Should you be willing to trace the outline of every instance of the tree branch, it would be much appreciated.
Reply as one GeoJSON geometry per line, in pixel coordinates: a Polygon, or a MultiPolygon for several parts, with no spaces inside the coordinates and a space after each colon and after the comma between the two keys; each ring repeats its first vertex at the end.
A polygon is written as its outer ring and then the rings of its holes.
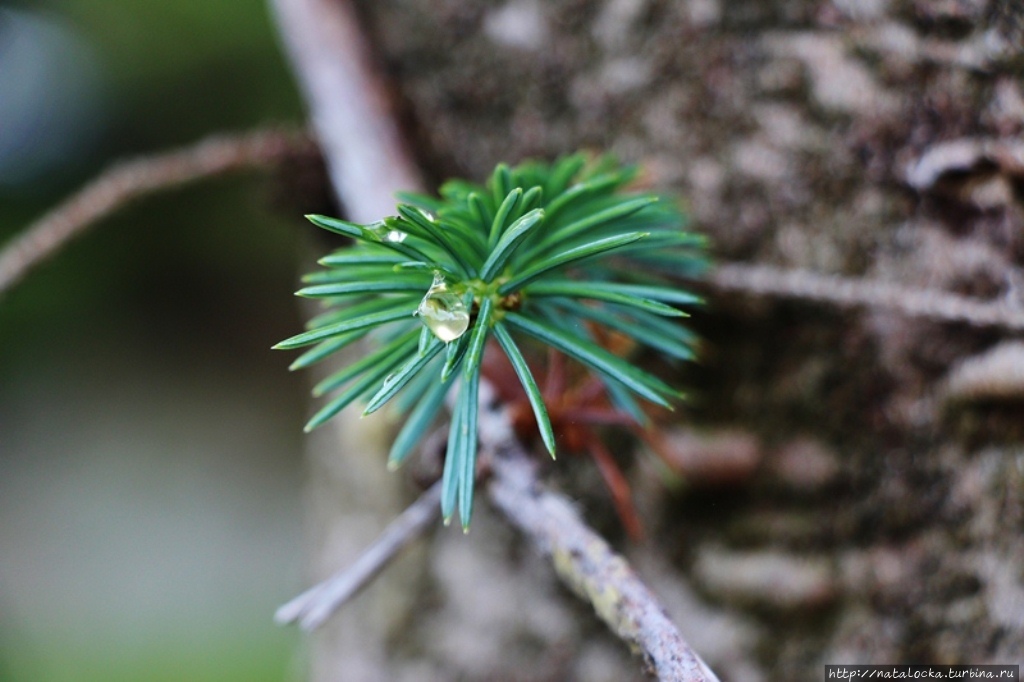
{"type": "Polygon", "coordinates": [[[516,439],[504,409],[492,407],[485,394],[492,392],[482,385],[479,429],[481,436],[481,455],[490,463],[492,474],[486,488],[492,502],[511,524],[526,536],[541,554],[550,557],[560,579],[580,597],[593,605],[598,615],[614,633],[640,655],[659,680],[678,682],[718,682],[718,678],[685,641],[657,599],[640,579],[625,558],[613,551],[605,540],[584,522],[566,497],[547,489],[538,481],[536,466],[516,439]]]}
{"type": "Polygon", "coordinates": [[[422,185],[420,174],[403,141],[381,80],[377,75],[372,52],[364,37],[352,3],[346,0],[271,0],[277,19],[278,27],[304,95],[330,174],[335,191],[344,204],[349,219],[362,223],[373,222],[394,212],[394,193],[399,190],[419,190],[422,185]]]}
{"type": "Polygon", "coordinates": [[[685,641],[657,599],[636,574],[625,558],[614,552],[603,538],[583,522],[568,499],[541,486],[536,477],[536,465],[527,459],[520,446],[511,444],[491,457],[493,476],[487,488],[492,502],[518,530],[528,537],[536,549],[550,558],[561,580],[581,598],[591,603],[599,616],[616,635],[642,656],[648,667],[661,681],[717,682],[718,678],[685,641]]]}
{"type": "MultiPolygon", "coordinates": [[[[11,288],[30,271],[86,229],[132,201],[146,195],[237,170],[272,167],[293,155],[314,152],[314,141],[304,132],[275,129],[259,129],[245,133],[217,135],[176,150],[117,163],[27,228],[0,250],[0,296],[11,288]]],[[[1016,331],[1024,329],[1024,308],[947,293],[940,290],[905,287],[895,283],[861,278],[851,278],[752,264],[726,262],[713,269],[705,281],[716,289],[760,296],[788,298],[837,306],[892,310],[905,315],[982,327],[991,326],[1016,331]]],[[[378,212],[369,204],[380,200],[370,191],[369,176],[356,173],[347,208],[362,211],[376,219],[393,211],[393,200],[378,212]]],[[[359,158],[384,159],[385,155],[375,155],[368,137],[357,135],[343,143],[349,146],[348,165],[358,165],[359,158]]],[[[390,192],[419,185],[405,170],[405,179],[380,184],[394,188],[390,192]]],[[[356,97],[351,88],[340,90],[349,99],[356,97]]],[[[341,179],[331,177],[337,192],[341,179]]]]}
{"type": "Polygon", "coordinates": [[[275,621],[281,625],[296,622],[306,631],[311,631],[321,626],[329,617],[370,582],[381,571],[411,542],[425,533],[440,517],[441,484],[439,480],[427,490],[400,515],[391,522],[380,535],[359,557],[354,563],[298,596],[279,608],[275,615],[275,621]]]}
{"type": "Polygon", "coordinates": [[[784,269],[739,263],[723,263],[712,270],[707,281],[718,289],[751,294],[820,302],[842,307],[862,306],[875,309],[888,309],[910,316],[917,316],[945,322],[960,322],[979,327],[993,326],[1011,330],[1024,330],[1024,309],[1001,302],[990,302],[948,293],[940,290],[911,288],[888,282],[859,278],[849,278],[818,274],[806,270],[784,269]]]}
{"type": "Polygon", "coordinates": [[[154,191],[163,190],[239,169],[270,167],[304,149],[312,153],[315,149],[309,137],[303,132],[291,130],[258,130],[236,135],[219,135],[179,149],[116,164],[49,212],[8,243],[0,253],[0,295],[12,287],[35,266],[56,252],[67,242],[90,226],[134,199],[154,191]]]}
{"type": "MultiPolygon", "coordinates": [[[[613,633],[638,652],[658,679],[673,682],[717,682],[717,677],[685,641],[661,605],[624,558],[613,551],[606,541],[583,521],[566,497],[545,488],[537,478],[537,467],[515,437],[506,411],[492,400],[493,390],[485,381],[481,385],[480,423],[481,459],[491,472],[486,488],[492,502],[513,526],[525,535],[540,553],[550,558],[560,579],[584,600],[589,602],[613,633]]],[[[384,530],[354,563],[280,607],[274,618],[280,624],[296,622],[307,631],[319,628],[335,612],[393,561],[404,547],[424,533],[439,516],[441,483],[437,481],[384,530]]]]}

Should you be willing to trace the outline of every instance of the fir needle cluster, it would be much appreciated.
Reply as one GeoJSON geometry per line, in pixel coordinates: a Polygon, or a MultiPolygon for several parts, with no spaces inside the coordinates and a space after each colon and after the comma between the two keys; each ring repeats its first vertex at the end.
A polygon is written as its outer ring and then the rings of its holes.
{"type": "Polygon", "coordinates": [[[365,226],[314,214],[306,217],[317,226],[354,239],[354,243],[319,260],[324,268],[306,276],[299,296],[323,299],[327,310],[309,321],[307,331],[281,342],[274,348],[310,347],[292,363],[292,369],[308,367],[360,339],[370,339],[370,352],[318,383],[313,394],[332,396],[305,426],[308,432],[356,401],[365,401],[364,415],[393,402],[405,420],[391,448],[387,465],[396,469],[411,454],[435,420],[453,386],[457,386],[443,472],[442,513],[448,523],[457,509],[464,529],[470,523],[476,470],[478,399],[482,360],[488,340],[493,338],[510,361],[530,401],[544,445],[554,457],[555,438],[539,388],[519,346],[523,341],[543,343],[585,365],[601,379],[612,404],[642,422],[644,416],[635,397],[669,408],[680,392],[602,346],[594,332],[602,326],[681,361],[693,358],[693,335],[675,319],[686,315],[676,307],[697,304],[700,298],[674,284],[679,277],[695,275],[705,267],[705,240],[684,229],[684,218],[674,203],[654,195],[627,191],[637,171],[604,156],[595,160],[578,153],[550,164],[527,162],[512,168],[499,164],[485,185],[451,179],[440,188],[440,198],[401,194],[396,215],[365,226]]]}

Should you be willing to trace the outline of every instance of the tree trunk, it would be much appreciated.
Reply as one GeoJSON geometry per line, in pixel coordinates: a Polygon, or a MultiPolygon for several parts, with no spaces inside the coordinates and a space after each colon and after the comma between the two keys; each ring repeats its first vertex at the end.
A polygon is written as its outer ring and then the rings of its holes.
{"type": "MultiPolygon", "coordinates": [[[[697,229],[710,235],[718,258],[888,281],[1023,305],[1024,191],[1024,17],[1013,0],[798,1],[512,0],[501,5],[460,0],[362,2],[358,3],[369,36],[399,97],[416,152],[430,177],[484,177],[496,163],[594,148],[643,164],[650,185],[687,199],[697,229]]],[[[627,551],[667,603],[683,633],[725,680],[817,680],[825,663],[1024,663],[1024,383],[1020,376],[1024,353],[999,330],[920,320],[875,310],[853,311],[710,291],[710,305],[693,321],[707,341],[701,366],[671,373],[694,397],[684,419],[659,426],[667,456],[688,484],[670,487],[642,447],[621,447],[649,535],[642,544],[625,543],[590,462],[559,461],[552,474],[627,551]]],[[[315,679],[440,679],[623,680],[643,677],[627,653],[498,519],[481,509],[468,536],[447,528],[348,607],[315,648],[315,679]]],[[[405,502],[401,478],[385,472],[377,421],[346,419],[312,444],[311,513],[315,573],[336,568],[405,502]]]]}

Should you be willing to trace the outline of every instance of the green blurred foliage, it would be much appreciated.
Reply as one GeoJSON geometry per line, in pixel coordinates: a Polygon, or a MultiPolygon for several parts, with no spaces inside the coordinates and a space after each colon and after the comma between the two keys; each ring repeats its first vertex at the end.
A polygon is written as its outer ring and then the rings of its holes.
{"type": "Polygon", "coordinates": [[[178,0],[159,2],[65,0],[52,4],[95,45],[110,77],[117,104],[119,124],[112,148],[134,150],[143,145],[154,147],[187,142],[212,131],[245,127],[268,121],[297,120],[301,107],[287,68],[281,56],[266,3],[260,0],[178,0]]]}
{"type": "MultiPolygon", "coordinates": [[[[84,363],[115,363],[124,347],[146,347],[146,356],[161,358],[163,373],[195,363],[223,368],[226,375],[254,379],[260,390],[278,391],[285,420],[294,431],[295,450],[277,455],[298,459],[303,387],[269,346],[300,324],[292,293],[306,223],[272,207],[273,188],[267,177],[245,176],[219,179],[143,199],[87,231],[0,300],[0,467],[23,456],[3,433],[4,418],[17,414],[19,391],[46,383],[33,378],[41,371],[84,363]]],[[[0,193],[0,245],[115,160],[153,153],[192,142],[212,133],[302,122],[302,108],[263,0],[103,0],[57,0],[12,5],[66,24],[94,51],[103,74],[103,125],[86,155],[72,159],[31,185],[0,193]]],[[[153,630],[147,644],[126,646],[113,635],[101,646],[102,632],[89,634],[87,646],[58,632],[28,634],[21,624],[0,612],[0,680],[38,681],[83,680],[278,680],[295,678],[294,636],[271,625],[272,602],[283,594],[267,594],[256,612],[242,608],[230,627],[183,640],[161,636],[160,614],[139,614],[139,631],[153,630]]],[[[0,577],[0,592],[17,587],[0,577]]],[[[76,381],[73,367],[67,381],[76,381]]]]}
{"type": "Polygon", "coordinates": [[[166,639],[147,647],[122,647],[115,656],[107,649],[84,646],[70,647],[60,641],[52,642],[57,649],[24,642],[6,661],[0,661],[0,680],[7,682],[230,682],[271,682],[301,678],[296,667],[290,638],[282,637],[274,641],[259,633],[250,632],[231,637],[217,632],[203,644],[166,639]]]}

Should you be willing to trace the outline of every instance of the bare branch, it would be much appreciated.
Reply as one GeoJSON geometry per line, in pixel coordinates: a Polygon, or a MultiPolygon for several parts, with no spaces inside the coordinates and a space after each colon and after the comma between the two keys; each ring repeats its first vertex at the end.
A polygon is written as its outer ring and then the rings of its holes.
{"type": "Polygon", "coordinates": [[[183,148],[116,164],[30,226],[0,251],[0,295],[14,285],[30,270],[88,227],[140,196],[235,170],[273,166],[286,157],[304,149],[314,150],[313,143],[305,133],[292,130],[258,130],[237,135],[220,135],[183,148]]]}
{"type": "Polygon", "coordinates": [[[349,219],[368,224],[394,211],[394,193],[399,190],[418,190],[422,185],[419,172],[403,141],[381,80],[376,74],[372,52],[364,37],[352,3],[345,0],[272,0],[280,31],[305,97],[328,166],[335,192],[344,203],[349,219]]]}
{"type": "Polygon", "coordinates": [[[537,479],[536,467],[513,435],[504,410],[488,409],[485,401],[481,406],[479,427],[482,435],[482,455],[489,456],[493,474],[486,488],[492,502],[516,528],[526,536],[540,552],[551,559],[560,579],[579,596],[593,605],[598,615],[616,635],[642,656],[647,664],[660,680],[679,682],[717,682],[717,677],[685,641],[661,605],[624,558],[612,550],[606,541],[583,521],[567,498],[543,487],[537,479]]]}
{"type": "Polygon", "coordinates": [[[390,523],[381,534],[360,556],[354,563],[298,596],[279,608],[274,616],[277,624],[289,624],[297,621],[304,630],[310,631],[319,627],[336,611],[371,581],[382,570],[387,567],[408,544],[423,534],[440,516],[441,484],[439,480],[426,491],[401,514],[390,523]]]}
{"type": "MultiPolygon", "coordinates": [[[[486,487],[493,503],[512,525],[524,533],[541,553],[551,558],[559,577],[581,598],[591,603],[598,614],[618,637],[641,655],[660,680],[679,682],[718,682],[714,673],[687,644],[658,601],[622,556],[615,553],[601,536],[584,523],[567,498],[544,488],[537,478],[536,466],[514,436],[506,411],[492,406],[493,389],[485,382],[481,384],[480,426],[482,459],[490,465],[492,475],[486,487]]],[[[297,623],[307,631],[316,629],[392,562],[398,553],[439,518],[441,483],[437,482],[396,518],[354,563],[280,607],[274,617],[279,624],[297,623]]]]}
{"type": "Polygon", "coordinates": [[[1024,309],[1000,302],[990,302],[929,289],[916,289],[876,280],[822,275],[808,271],[738,263],[726,263],[718,266],[710,273],[708,281],[718,289],[736,291],[761,296],[771,296],[821,302],[841,307],[864,307],[892,310],[906,315],[923,317],[946,322],[960,322],[979,327],[992,326],[1013,330],[1024,330],[1024,309]]]}

